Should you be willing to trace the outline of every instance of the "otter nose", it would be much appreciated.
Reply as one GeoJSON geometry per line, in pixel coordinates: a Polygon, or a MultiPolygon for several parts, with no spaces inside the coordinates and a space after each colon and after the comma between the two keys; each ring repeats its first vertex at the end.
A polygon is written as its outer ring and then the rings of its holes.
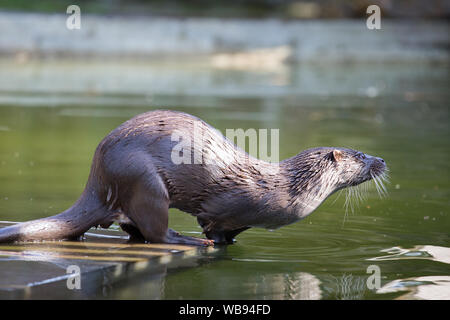
{"type": "Polygon", "coordinates": [[[377,157],[377,161],[378,160],[384,164],[385,164],[385,163],[384,159],[383,159],[379,157],[377,157]]]}

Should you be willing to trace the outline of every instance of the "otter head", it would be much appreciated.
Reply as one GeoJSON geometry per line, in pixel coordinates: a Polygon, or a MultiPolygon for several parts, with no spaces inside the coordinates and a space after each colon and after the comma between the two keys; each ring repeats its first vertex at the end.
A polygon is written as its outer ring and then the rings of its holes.
{"type": "Polygon", "coordinates": [[[380,195],[385,195],[386,191],[383,182],[387,177],[387,168],[383,159],[371,156],[355,150],[343,148],[320,147],[306,150],[280,163],[288,179],[288,190],[291,201],[288,202],[288,208],[297,219],[302,219],[310,214],[324,201],[332,194],[337,191],[346,188],[348,191],[345,204],[346,212],[349,206],[353,212],[353,200],[360,201],[363,197],[355,187],[369,180],[373,180],[380,195]]]}
{"type": "Polygon", "coordinates": [[[327,153],[328,162],[330,162],[328,170],[331,170],[330,174],[334,177],[337,189],[359,185],[364,182],[372,179],[377,180],[378,177],[384,177],[386,170],[386,162],[381,158],[372,156],[355,150],[342,148],[334,148],[327,153]]]}
{"type": "Polygon", "coordinates": [[[386,177],[387,168],[385,162],[382,158],[374,157],[352,149],[340,148],[320,147],[306,150],[294,157],[286,160],[285,165],[286,163],[291,179],[293,194],[301,195],[305,199],[312,199],[316,202],[320,202],[336,191],[344,188],[356,186],[366,181],[373,179],[378,192],[382,195],[386,193],[383,181],[386,177]]]}

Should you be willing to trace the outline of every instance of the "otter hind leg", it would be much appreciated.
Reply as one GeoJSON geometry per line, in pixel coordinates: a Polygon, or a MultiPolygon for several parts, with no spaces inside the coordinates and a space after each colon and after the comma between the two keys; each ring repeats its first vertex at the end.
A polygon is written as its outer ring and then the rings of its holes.
{"type": "Polygon", "coordinates": [[[126,224],[124,230],[132,236],[134,235],[151,243],[159,243],[184,244],[204,246],[215,244],[210,240],[184,236],[168,228],[168,218],[169,200],[164,185],[150,184],[145,182],[149,180],[141,180],[135,184],[130,196],[130,200],[123,207],[123,211],[132,222],[132,224],[126,224]]]}
{"type": "Polygon", "coordinates": [[[129,241],[132,242],[145,242],[145,238],[139,230],[138,228],[131,224],[127,223],[121,223],[119,224],[123,231],[124,231],[130,235],[129,241]]]}
{"type": "Polygon", "coordinates": [[[182,235],[178,232],[175,231],[171,229],[168,229],[166,240],[167,243],[176,243],[192,245],[205,246],[209,246],[214,245],[214,241],[212,240],[205,239],[187,236],[182,235]]]}

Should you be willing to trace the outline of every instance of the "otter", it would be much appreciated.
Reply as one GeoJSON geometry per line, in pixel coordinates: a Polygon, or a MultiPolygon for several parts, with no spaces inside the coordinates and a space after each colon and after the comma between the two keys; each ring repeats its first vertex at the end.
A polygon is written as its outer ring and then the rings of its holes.
{"type": "Polygon", "coordinates": [[[54,216],[21,223],[0,229],[0,242],[77,239],[93,226],[108,227],[116,221],[130,236],[130,240],[154,243],[172,243],[204,246],[233,243],[238,234],[252,227],[274,229],[299,221],[313,212],[325,199],[338,190],[360,184],[383,175],[386,169],[385,160],[346,148],[322,147],[309,149],[278,163],[269,163],[251,156],[235,145],[218,131],[197,117],[181,112],[165,110],[155,110],[138,115],[117,127],[100,142],[94,154],[90,172],[84,191],[72,207],[54,216]],[[196,217],[207,239],[186,236],[168,228],[168,208],[177,208],[196,217]],[[193,136],[200,131],[201,141],[193,136]],[[188,160],[178,164],[180,157],[188,160]],[[179,148],[183,140],[185,147],[179,148]]]}

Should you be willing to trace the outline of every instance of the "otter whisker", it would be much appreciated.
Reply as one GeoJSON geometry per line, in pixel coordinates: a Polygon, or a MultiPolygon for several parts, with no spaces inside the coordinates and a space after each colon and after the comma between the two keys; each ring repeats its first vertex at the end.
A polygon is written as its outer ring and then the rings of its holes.
{"type": "Polygon", "coordinates": [[[353,194],[353,188],[348,186],[346,194],[346,199],[344,204],[346,215],[348,212],[349,207],[352,211],[353,213],[353,206],[352,202],[353,194]]]}
{"type": "Polygon", "coordinates": [[[356,207],[357,206],[358,206],[363,202],[367,200],[368,183],[363,183],[356,186],[351,187],[351,189],[353,189],[354,198],[353,201],[356,207]]]}
{"type": "Polygon", "coordinates": [[[380,178],[378,178],[378,180],[380,184],[380,187],[381,185],[383,192],[384,190],[384,196],[386,197],[388,194],[386,187],[384,184],[383,180],[380,178]]]}
{"type": "Polygon", "coordinates": [[[388,194],[387,189],[385,186],[383,180],[384,182],[383,177],[384,175],[383,174],[377,177],[377,178],[380,185],[384,193],[385,198],[388,194]]]}
{"type": "Polygon", "coordinates": [[[373,180],[380,198],[384,198],[387,197],[388,193],[386,188],[380,176],[376,176],[373,174],[371,174],[373,180]]]}
{"type": "Polygon", "coordinates": [[[356,186],[347,187],[346,198],[344,205],[345,211],[343,225],[344,226],[347,217],[350,209],[351,213],[354,214],[355,210],[359,208],[360,204],[366,200],[367,198],[367,193],[369,184],[367,183],[363,183],[356,186]]]}
{"type": "Polygon", "coordinates": [[[364,201],[368,200],[367,199],[368,192],[369,188],[369,184],[368,182],[364,182],[362,185],[363,190],[364,194],[364,201]]]}
{"type": "Polygon", "coordinates": [[[364,182],[363,184],[357,185],[355,191],[356,189],[356,194],[359,201],[360,202],[362,202],[366,200],[365,198],[364,189],[364,182]]]}
{"type": "Polygon", "coordinates": [[[334,201],[333,201],[331,205],[334,205],[336,202],[340,197],[343,191],[343,189],[339,190],[339,192],[337,196],[334,201]]]}
{"type": "Polygon", "coordinates": [[[353,205],[351,203],[351,188],[347,188],[346,195],[346,199],[344,205],[345,210],[343,222],[342,226],[344,227],[345,221],[348,215],[348,210],[350,206],[352,211],[353,211],[353,205]]]}
{"type": "Polygon", "coordinates": [[[372,174],[371,173],[372,179],[373,181],[377,191],[380,197],[381,197],[382,192],[376,178],[376,176],[375,176],[372,174]]]}
{"type": "Polygon", "coordinates": [[[381,174],[380,177],[384,182],[389,183],[390,183],[390,180],[389,171],[386,167],[386,171],[381,174]]]}

